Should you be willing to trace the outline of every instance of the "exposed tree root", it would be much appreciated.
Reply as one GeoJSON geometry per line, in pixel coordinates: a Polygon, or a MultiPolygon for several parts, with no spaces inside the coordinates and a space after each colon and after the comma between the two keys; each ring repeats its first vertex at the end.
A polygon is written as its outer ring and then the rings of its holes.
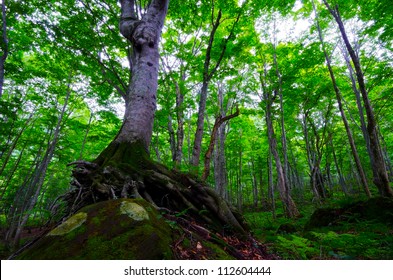
{"type": "Polygon", "coordinates": [[[154,207],[168,213],[175,213],[190,217],[196,221],[216,230],[224,229],[238,234],[246,235],[247,227],[242,217],[222,198],[212,189],[201,182],[189,176],[167,168],[150,160],[143,150],[136,143],[129,145],[112,143],[94,162],[79,161],[69,164],[75,166],[73,173],[73,189],[66,194],[62,199],[66,204],[66,216],[74,213],[79,209],[87,205],[106,200],[121,198],[142,198],[151,203],[154,207]]]}

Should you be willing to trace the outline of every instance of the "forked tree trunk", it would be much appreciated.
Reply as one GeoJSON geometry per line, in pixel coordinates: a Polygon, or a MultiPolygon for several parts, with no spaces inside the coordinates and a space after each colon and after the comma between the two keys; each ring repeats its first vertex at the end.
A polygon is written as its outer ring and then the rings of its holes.
{"type": "MultiPolygon", "coordinates": [[[[201,148],[204,129],[204,117],[206,109],[206,104],[209,84],[214,75],[217,71],[225,55],[228,42],[233,39],[234,29],[240,18],[240,13],[238,14],[236,19],[232,26],[229,34],[227,38],[221,42],[222,48],[220,54],[215,65],[211,68],[211,54],[217,29],[224,20],[221,20],[222,15],[221,8],[218,12],[217,17],[214,22],[210,33],[208,46],[206,52],[204,64],[202,89],[201,88],[197,122],[197,126],[195,134],[193,149],[191,164],[194,173],[198,173],[198,168],[200,160],[201,148]]],[[[214,5],[212,11],[212,20],[214,17],[214,5]]]]}
{"type": "Polygon", "coordinates": [[[214,147],[218,133],[218,129],[219,129],[221,125],[233,118],[238,116],[239,114],[239,109],[237,108],[235,113],[232,114],[224,117],[220,115],[216,118],[211,135],[210,143],[207,151],[205,154],[204,166],[204,170],[202,176],[202,180],[206,180],[208,177],[210,173],[210,167],[211,157],[214,150],[214,147]]]}
{"type": "Polygon", "coordinates": [[[114,141],[117,144],[138,142],[148,151],[151,141],[156,105],[157,83],[159,64],[159,53],[158,48],[162,30],[168,7],[168,0],[153,0],[150,4],[145,14],[139,20],[136,15],[134,0],[120,0],[121,7],[120,30],[121,34],[130,41],[133,47],[133,51],[131,60],[132,64],[132,77],[127,92],[125,114],[123,124],[119,133],[114,141]]]}
{"type": "Polygon", "coordinates": [[[262,72],[260,77],[262,86],[265,104],[266,107],[265,112],[265,117],[267,128],[269,147],[271,153],[274,159],[276,165],[277,177],[277,186],[284,209],[284,212],[286,216],[291,218],[299,216],[299,212],[297,208],[295,203],[290,195],[284,171],[278,151],[277,146],[277,142],[274,130],[272,119],[272,109],[273,97],[271,92],[266,86],[264,81],[266,77],[266,68],[263,76],[262,72]]]}

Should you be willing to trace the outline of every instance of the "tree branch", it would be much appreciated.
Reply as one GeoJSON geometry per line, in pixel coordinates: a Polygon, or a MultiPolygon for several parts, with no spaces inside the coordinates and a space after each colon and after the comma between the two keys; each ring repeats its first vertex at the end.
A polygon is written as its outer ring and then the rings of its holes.
{"type": "Polygon", "coordinates": [[[228,121],[233,118],[239,116],[240,112],[238,107],[236,107],[236,112],[230,115],[223,117],[221,115],[216,118],[214,126],[211,134],[210,143],[207,151],[205,154],[204,170],[202,176],[202,180],[205,181],[209,175],[210,173],[210,164],[211,156],[213,152],[216,138],[217,136],[217,132],[219,128],[224,122],[228,121]]]}

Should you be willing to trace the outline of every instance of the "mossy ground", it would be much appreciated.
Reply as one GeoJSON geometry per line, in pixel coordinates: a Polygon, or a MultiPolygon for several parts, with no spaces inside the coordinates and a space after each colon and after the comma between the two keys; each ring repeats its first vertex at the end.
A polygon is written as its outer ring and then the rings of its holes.
{"type": "Polygon", "coordinates": [[[48,235],[40,240],[27,250],[18,256],[18,259],[104,259],[108,260],[113,259],[172,259],[172,253],[170,246],[172,240],[169,226],[149,204],[143,200],[129,200],[142,206],[149,214],[149,220],[136,220],[129,217],[129,215],[121,213],[120,208],[121,203],[127,200],[121,199],[119,200],[107,201],[91,205],[81,209],[79,213],[87,213],[87,218],[85,222],[71,231],[66,232],[62,235],[48,235]]]}
{"type": "Polygon", "coordinates": [[[393,200],[377,197],[371,200],[341,199],[327,201],[321,210],[314,211],[316,205],[310,204],[299,207],[302,211],[302,217],[297,220],[291,220],[284,217],[280,211],[280,205],[277,206],[278,212],[278,218],[274,220],[270,212],[249,212],[245,216],[252,228],[257,239],[262,242],[270,245],[270,248],[284,259],[393,259],[393,200]]]}

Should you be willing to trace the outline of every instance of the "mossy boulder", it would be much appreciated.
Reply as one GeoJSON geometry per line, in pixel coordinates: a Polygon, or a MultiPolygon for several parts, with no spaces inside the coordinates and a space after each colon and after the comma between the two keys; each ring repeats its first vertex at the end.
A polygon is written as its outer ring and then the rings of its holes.
{"type": "Polygon", "coordinates": [[[353,202],[341,207],[335,208],[324,208],[318,209],[313,213],[305,227],[306,231],[316,228],[339,225],[342,222],[350,223],[360,221],[374,221],[384,223],[389,225],[393,225],[393,199],[384,197],[376,197],[363,201],[353,202]]]}
{"type": "Polygon", "coordinates": [[[83,208],[19,255],[16,258],[21,259],[106,259],[172,259],[171,245],[172,241],[171,229],[167,222],[149,203],[141,199],[119,199],[96,203],[83,208]]]}

